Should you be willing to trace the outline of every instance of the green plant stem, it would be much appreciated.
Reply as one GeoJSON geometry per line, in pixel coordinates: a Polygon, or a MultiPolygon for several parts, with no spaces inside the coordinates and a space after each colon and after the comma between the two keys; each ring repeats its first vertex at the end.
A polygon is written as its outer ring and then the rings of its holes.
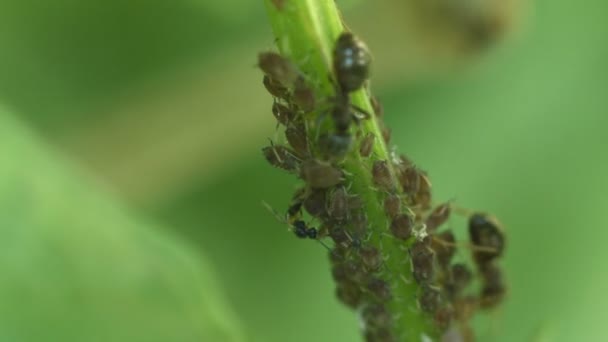
{"type": "MultiPolygon", "coordinates": [[[[360,196],[364,202],[366,212],[370,226],[374,232],[366,243],[379,249],[386,258],[384,267],[379,276],[390,283],[393,297],[388,306],[394,320],[394,329],[393,334],[400,341],[422,341],[424,335],[435,339],[438,334],[431,317],[420,310],[417,304],[417,296],[419,289],[412,276],[407,248],[408,244],[393,237],[390,231],[390,220],[385,213],[382,202],[386,194],[376,189],[372,179],[371,170],[374,160],[390,160],[391,154],[382,138],[380,123],[373,117],[368,120],[363,120],[359,128],[363,136],[370,132],[377,137],[371,158],[363,158],[355,151],[349,153],[341,165],[347,175],[347,181],[350,186],[350,191],[360,196]]],[[[330,79],[332,72],[332,54],[335,40],[345,29],[334,0],[284,0],[281,10],[270,0],[265,0],[267,9],[277,45],[282,55],[292,60],[308,79],[314,88],[316,96],[329,98],[333,96],[334,87],[330,79]]],[[[368,92],[363,89],[352,93],[351,100],[353,104],[365,110],[369,113],[374,113],[368,92]]],[[[309,129],[322,129],[314,126],[319,113],[307,119],[309,129]]],[[[400,188],[392,163],[388,163],[394,183],[400,188]]],[[[318,136],[316,132],[309,132],[309,137],[318,136]]]]}

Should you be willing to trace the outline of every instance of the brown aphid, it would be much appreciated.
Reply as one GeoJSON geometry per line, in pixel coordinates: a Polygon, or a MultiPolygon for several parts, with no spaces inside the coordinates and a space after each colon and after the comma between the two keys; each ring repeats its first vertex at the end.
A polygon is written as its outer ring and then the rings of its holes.
{"type": "Polygon", "coordinates": [[[478,305],[478,299],[474,296],[464,296],[466,297],[461,297],[454,300],[452,304],[454,309],[455,317],[461,322],[467,322],[473,315],[477,309],[478,305]]]}
{"type": "Polygon", "coordinates": [[[363,294],[357,285],[353,284],[339,284],[336,289],[336,295],[339,300],[344,304],[349,307],[353,309],[357,309],[362,301],[363,294]]]}
{"type": "Polygon", "coordinates": [[[267,75],[264,75],[263,80],[263,84],[266,89],[269,93],[275,97],[286,100],[288,100],[290,95],[289,94],[289,90],[278,82],[267,75]]]}
{"type": "Polygon", "coordinates": [[[430,247],[431,237],[428,236],[421,241],[416,241],[412,246],[410,250],[411,263],[413,276],[418,284],[428,284],[433,280],[434,274],[434,252],[430,247]]]}
{"type": "Polygon", "coordinates": [[[392,132],[390,128],[383,124],[381,126],[381,130],[382,134],[385,144],[389,145],[391,140],[392,132]]]}
{"type": "Polygon", "coordinates": [[[286,58],[275,52],[263,52],[258,54],[258,65],[263,72],[278,83],[285,87],[291,87],[297,79],[300,74],[294,64],[286,58]]]}
{"type": "Polygon", "coordinates": [[[365,342],[396,342],[397,340],[389,328],[382,328],[372,329],[370,328],[365,330],[365,342]]]}
{"type": "Polygon", "coordinates": [[[344,186],[339,186],[334,189],[330,195],[329,204],[327,211],[331,219],[336,222],[341,223],[347,220],[349,215],[348,199],[348,195],[344,186]]]}
{"type": "Polygon", "coordinates": [[[481,274],[483,281],[480,299],[480,308],[489,309],[494,307],[501,303],[506,293],[506,287],[503,282],[501,269],[498,266],[491,264],[486,266],[481,270],[481,274]]]}
{"type": "Polygon", "coordinates": [[[377,299],[381,301],[389,301],[392,297],[392,293],[390,285],[384,280],[378,278],[372,277],[367,284],[367,288],[373,296],[377,299]]]}
{"type": "Polygon", "coordinates": [[[441,295],[439,291],[429,286],[423,286],[420,294],[418,300],[420,307],[424,312],[431,313],[435,313],[439,308],[441,304],[441,295]]]}
{"type": "Polygon", "coordinates": [[[292,96],[293,103],[299,108],[305,112],[309,112],[315,109],[315,97],[313,89],[308,85],[303,77],[300,76],[296,79],[292,96]]]}
{"type": "Polygon", "coordinates": [[[444,306],[440,308],[435,312],[434,319],[436,325],[442,330],[443,330],[447,329],[450,325],[450,323],[454,315],[453,309],[448,305],[449,306],[444,306]]]}
{"type": "Polygon", "coordinates": [[[364,307],[361,313],[361,317],[369,328],[373,329],[381,327],[389,327],[392,323],[392,318],[390,313],[384,305],[380,304],[371,304],[364,307]]]}
{"type": "Polygon", "coordinates": [[[389,194],[384,200],[384,208],[386,213],[390,218],[394,218],[397,216],[401,213],[401,199],[398,195],[394,194],[389,194]]]}
{"type": "Polygon", "coordinates": [[[421,178],[418,170],[416,167],[402,163],[399,166],[398,178],[404,192],[406,194],[411,197],[415,195],[418,191],[420,187],[421,178]]]}
{"type": "Polygon", "coordinates": [[[324,133],[319,137],[318,141],[318,145],[319,151],[324,160],[338,160],[343,158],[349,151],[352,145],[352,136],[347,133],[330,133],[328,134],[324,133]]]}
{"type": "Polygon", "coordinates": [[[305,210],[313,217],[322,218],[327,216],[326,205],[326,201],[327,189],[312,188],[309,192],[308,196],[304,199],[303,204],[305,210]]]}
{"type": "Polygon", "coordinates": [[[374,134],[370,133],[368,133],[362,140],[359,148],[359,152],[361,156],[366,158],[370,156],[373,150],[375,138],[374,134]]]}
{"type": "MultiPolygon", "coordinates": [[[[351,212],[351,217],[350,224],[351,222],[352,231],[354,235],[363,237],[366,236],[368,229],[368,221],[366,212],[362,210],[356,210],[351,212]]],[[[349,207],[352,209],[354,207],[349,207]]]]}
{"type": "Polygon", "coordinates": [[[287,126],[294,121],[297,115],[296,111],[276,101],[273,104],[272,111],[273,115],[281,125],[287,126]]]}
{"type": "Polygon", "coordinates": [[[375,161],[373,165],[372,170],[373,181],[376,186],[383,190],[389,191],[393,190],[394,187],[387,161],[385,160],[381,160],[379,161],[375,161]]]}
{"type": "Polygon", "coordinates": [[[273,145],[262,148],[262,150],[265,157],[268,162],[273,166],[294,173],[298,172],[300,165],[301,161],[296,157],[296,153],[292,150],[284,146],[278,145],[273,145]]]}
{"type": "Polygon", "coordinates": [[[425,210],[430,209],[431,205],[432,198],[431,189],[431,184],[429,179],[425,172],[420,172],[419,174],[420,178],[419,187],[417,191],[412,198],[415,205],[419,206],[421,209],[425,210]]]}
{"type": "Polygon", "coordinates": [[[378,99],[374,96],[372,96],[371,99],[371,104],[374,111],[375,116],[379,118],[383,116],[384,114],[383,106],[382,105],[378,99]]]}
{"type": "Polygon", "coordinates": [[[286,128],[285,133],[286,139],[287,141],[300,158],[305,158],[310,155],[308,147],[308,138],[306,132],[305,122],[301,121],[296,123],[291,124],[286,128]]]}
{"type": "Polygon", "coordinates": [[[449,219],[451,211],[451,206],[449,201],[445,203],[441,204],[435,208],[433,210],[426,218],[425,223],[427,230],[430,233],[434,232],[437,228],[445,223],[449,219]]]}
{"type": "Polygon", "coordinates": [[[411,217],[405,214],[400,214],[392,220],[390,228],[392,233],[396,238],[404,240],[408,239],[412,236],[412,232],[414,223],[411,217]]]}
{"type": "Polygon", "coordinates": [[[273,5],[278,9],[276,10],[282,11],[284,9],[285,3],[287,1],[283,0],[272,0],[273,5]]]}
{"type": "Polygon", "coordinates": [[[450,230],[446,230],[439,234],[433,236],[432,239],[431,246],[437,258],[439,265],[444,268],[448,266],[456,251],[456,243],[454,233],[450,230]]]}
{"type": "Polygon", "coordinates": [[[338,38],[333,53],[333,64],[335,76],[341,90],[347,93],[359,89],[369,77],[369,72],[371,61],[371,56],[365,44],[353,34],[349,32],[344,32],[338,38]]]}
{"type": "Polygon", "coordinates": [[[288,208],[287,213],[288,223],[292,224],[295,221],[301,218],[302,212],[303,201],[305,197],[306,190],[305,188],[301,188],[295,191],[293,196],[289,207],[288,208]]]}
{"type": "Polygon", "coordinates": [[[470,284],[473,278],[473,274],[471,270],[464,264],[459,263],[451,266],[449,274],[446,282],[444,286],[445,291],[448,298],[452,299],[456,297],[461,294],[464,289],[470,284]]]}
{"type": "Polygon", "coordinates": [[[474,247],[481,247],[484,249],[476,248],[473,249],[473,254],[474,258],[478,264],[484,264],[502,255],[505,245],[505,237],[498,223],[493,219],[484,214],[476,213],[469,218],[469,233],[471,241],[474,245],[474,247]]]}
{"type": "Polygon", "coordinates": [[[382,253],[375,247],[367,246],[368,247],[363,247],[359,250],[359,254],[363,263],[363,264],[368,271],[374,272],[379,270],[383,263],[382,253]]]}
{"type": "Polygon", "coordinates": [[[343,181],[343,174],[341,170],[327,163],[324,163],[315,159],[308,159],[303,162],[300,167],[300,177],[312,188],[328,188],[337,185],[343,181]]]}

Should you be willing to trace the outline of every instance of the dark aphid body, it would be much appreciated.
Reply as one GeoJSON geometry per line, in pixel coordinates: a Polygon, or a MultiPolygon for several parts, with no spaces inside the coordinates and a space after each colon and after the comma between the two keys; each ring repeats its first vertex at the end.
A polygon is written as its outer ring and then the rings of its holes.
{"type": "Polygon", "coordinates": [[[329,206],[327,211],[330,217],[334,222],[341,223],[345,222],[348,218],[349,214],[348,199],[348,195],[344,186],[339,186],[331,193],[329,202],[329,206]]]}
{"type": "Polygon", "coordinates": [[[372,96],[371,99],[371,104],[374,111],[375,116],[380,118],[381,117],[384,115],[384,112],[382,104],[379,101],[375,96],[372,96]]]}
{"type": "Polygon", "coordinates": [[[273,79],[268,75],[264,75],[263,80],[263,84],[266,89],[269,93],[275,97],[285,100],[289,100],[289,92],[288,88],[284,86],[277,81],[273,79]]]}
{"type": "Polygon", "coordinates": [[[298,172],[300,165],[300,160],[296,157],[296,153],[292,150],[284,146],[278,145],[273,145],[262,148],[262,150],[265,157],[268,162],[273,166],[294,173],[298,172]]]}
{"type": "Polygon", "coordinates": [[[470,284],[473,278],[473,274],[471,270],[464,264],[459,263],[451,266],[450,270],[444,285],[445,292],[448,298],[453,299],[460,295],[465,288],[470,284]]]}
{"type": "Polygon", "coordinates": [[[394,186],[388,166],[388,162],[385,160],[381,160],[379,161],[375,161],[372,168],[372,175],[374,184],[379,188],[386,191],[392,191],[394,186]]]}
{"type": "Polygon", "coordinates": [[[434,279],[434,253],[430,246],[431,237],[426,237],[421,241],[417,241],[411,246],[410,252],[412,271],[414,278],[418,284],[428,284],[434,279]]]}
{"type": "Polygon", "coordinates": [[[304,221],[300,220],[295,220],[292,225],[294,233],[298,238],[305,238],[316,239],[318,234],[316,228],[312,227],[308,227],[304,221]]]}
{"type": "Polygon", "coordinates": [[[306,133],[306,129],[305,125],[303,121],[299,121],[288,126],[285,131],[286,140],[297,154],[297,156],[303,159],[307,157],[310,153],[308,147],[308,138],[306,133]]]}
{"type": "Polygon", "coordinates": [[[392,133],[391,129],[383,124],[381,126],[381,130],[384,142],[388,145],[390,144],[392,133]]]}
{"type": "Polygon", "coordinates": [[[315,159],[308,159],[301,164],[300,171],[300,177],[312,188],[328,188],[337,185],[343,181],[343,174],[341,170],[335,167],[330,164],[321,162],[315,159]]]}
{"type": "Polygon", "coordinates": [[[354,284],[339,284],[336,289],[336,295],[339,300],[344,304],[349,307],[353,309],[357,309],[361,302],[363,295],[358,285],[354,284]]]}
{"type": "Polygon", "coordinates": [[[272,108],[272,112],[277,121],[285,126],[287,126],[295,120],[297,114],[296,111],[276,101],[275,101],[272,108]]]}
{"type": "Polygon", "coordinates": [[[392,323],[392,318],[390,313],[384,305],[378,304],[371,304],[365,307],[364,307],[361,313],[361,316],[369,328],[374,329],[384,327],[389,327],[392,323]]]}
{"type": "Polygon", "coordinates": [[[432,238],[431,246],[436,255],[439,265],[444,268],[447,268],[456,251],[456,244],[454,233],[450,230],[446,230],[439,234],[434,235],[432,238]]]}
{"type": "Polygon", "coordinates": [[[501,270],[496,265],[490,264],[484,267],[481,271],[481,275],[483,280],[480,298],[480,306],[485,309],[493,308],[503,301],[502,300],[506,293],[506,287],[503,281],[501,270]]]}
{"type": "Polygon", "coordinates": [[[441,295],[439,291],[429,286],[423,286],[420,295],[418,299],[420,307],[424,312],[431,313],[435,313],[439,308],[441,304],[441,295]]]}
{"type": "Polygon", "coordinates": [[[292,96],[292,100],[297,107],[305,112],[311,112],[315,107],[315,97],[313,89],[307,84],[304,78],[300,76],[296,79],[292,96]]]}
{"type": "Polygon", "coordinates": [[[383,280],[378,278],[372,277],[367,284],[367,288],[373,296],[377,299],[381,301],[389,301],[392,297],[392,292],[390,286],[387,282],[383,280]]]}
{"type": "Polygon", "coordinates": [[[446,329],[450,326],[450,322],[451,322],[454,315],[453,309],[448,305],[449,306],[444,306],[440,308],[436,311],[434,316],[434,320],[436,324],[441,330],[445,330],[446,329]]]}
{"type": "Polygon", "coordinates": [[[401,199],[398,195],[394,194],[389,194],[384,200],[384,208],[386,213],[390,218],[394,218],[397,216],[401,213],[401,199]]]}
{"type": "Polygon", "coordinates": [[[371,61],[371,56],[365,44],[350,32],[344,32],[337,39],[333,54],[334,73],[339,86],[342,91],[347,93],[359,89],[369,77],[369,73],[371,61]]]}
{"type": "Polygon", "coordinates": [[[359,148],[359,152],[362,157],[366,157],[366,158],[370,156],[373,150],[374,145],[375,137],[373,133],[368,133],[362,140],[359,148]]]}
{"type": "Polygon", "coordinates": [[[451,207],[449,202],[440,205],[435,208],[427,217],[425,222],[427,230],[429,233],[433,232],[442,225],[449,219],[451,211],[451,207]]]}
{"type": "Polygon", "coordinates": [[[325,189],[313,188],[308,195],[304,200],[303,205],[306,211],[313,217],[322,218],[327,216],[326,205],[326,200],[327,190],[325,189]]]}
{"type": "Polygon", "coordinates": [[[363,247],[359,250],[359,254],[364,265],[367,270],[374,272],[380,269],[381,265],[382,267],[383,260],[381,252],[377,248],[371,247],[363,247]]]}
{"type": "Polygon", "coordinates": [[[471,241],[474,245],[474,247],[481,247],[484,249],[476,248],[473,253],[476,261],[480,265],[488,262],[502,255],[505,244],[505,237],[499,225],[491,218],[484,214],[477,213],[472,215],[469,220],[469,233],[471,241]]]}
{"type": "Polygon", "coordinates": [[[274,52],[263,52],[258,54],[258,65],[262,71],[272,79],[284,87],[292,87],[299,75],[299,72],[293,63],[279,54],[274,52]]]}
{"type": "Polygon", "coordinates": [[[351,147],[352,143],[352,136],[347,133],[333,133],[325,134],[325,133],[320,136],[318,141],[319,151],[322,157],[326,160],[338,160],[343,158],[349,151],[351,147]]]}
{"type": "Polygon", "coordinates": [[[412,236],[412,232],[414,223],[411,217],[405,214],[400,214],[392,220],[390,228],[392,233],[397,239],[406,240],[412,236]]]}

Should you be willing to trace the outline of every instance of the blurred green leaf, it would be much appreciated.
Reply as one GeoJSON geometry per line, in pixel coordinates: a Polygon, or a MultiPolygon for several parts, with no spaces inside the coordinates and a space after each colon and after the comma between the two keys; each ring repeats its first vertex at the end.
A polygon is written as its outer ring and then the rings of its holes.
{"type": "Polygon", "coordinates": [[[16,120],[0,108],[0,304],[0,341],[243,341],[239,328],[216,284],[209,266],[194,252],[157,227],[134,219],[131,215],[75,172],[64,166],[62,161],[16,120]]]}

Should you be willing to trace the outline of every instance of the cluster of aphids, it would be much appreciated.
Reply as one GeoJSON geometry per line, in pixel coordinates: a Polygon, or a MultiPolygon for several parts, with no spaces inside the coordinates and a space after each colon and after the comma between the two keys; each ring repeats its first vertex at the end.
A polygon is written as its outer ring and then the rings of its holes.
{"type": "Polygon", "coordinates": [[[269,164],[298,176],[306,184],[295,192],[285,215],[278,215],[298,238],[317,240],[329,250],[337,296],[341,302],[359,312],[364,324],[364,334],[367,341],[398,341],[399,337],[393,335],[393,316],[387,306],[394,298],[391,283],[410,280],[399,278],[399,269],[385,272],[387,255],[369,242],[373,233],[401,241],[409,253],[409,260],[404,260],[404,267],[410,267],[414,279],[420,286],[418,304],[446,334],[446,339],[458,332],[457,337],[467,336],[469,317],[479,308],[490,308],[499,303],[505,292],[500,270],[494,261],[503,253],[504,235],[498,225],[485,215],[473,214],[470,218],[470,247],[481,281],[481,292],[475,295],[465,294],[465,289],[473,279],[473,272],[464,264],[451,262],[458,245],[451,231],[436,232],[448,219],[452,208],[449,202],[433,208],[431,202],[431,185],[425,173],[403,156],[371,161],[376,136],[369,134],[360,134],[360,120],[375,120],[383,130],[383,140],[389,145],[390,135],[381,122],[382,108],[376,100],[372,100],[375,117],[351,104],[350,93],[365,87],[369,74],[371,57],[364,43],[348,31],[338,36],[333,53],[333,73],[330,77],[334,86],[334,96],[319,100],[312,85],[291,61],[276,53],[266,52],[259,55],[258,65],[264,73],[263,84],[274,99],[272,112],[285,136],[285,145],[273,142],[262,150],[269,164]],[[347,175],[340,165],[350,154],[358,154],[361,160],[369,160],[369,173],[391,223],[386,231],[381,227],[370,227],[362,199],[357,194],[351,193],[347,175]],[[313,227],[306,221],[304,211],[319,224],[313,227]],[[331,120],[330,128],[321,130],[321,120],[331,120]],[[311,120],[310,113],[317,111],[317,119],[311,120]],[[390,272],[398,277],[386,279],[390,272]]]}

